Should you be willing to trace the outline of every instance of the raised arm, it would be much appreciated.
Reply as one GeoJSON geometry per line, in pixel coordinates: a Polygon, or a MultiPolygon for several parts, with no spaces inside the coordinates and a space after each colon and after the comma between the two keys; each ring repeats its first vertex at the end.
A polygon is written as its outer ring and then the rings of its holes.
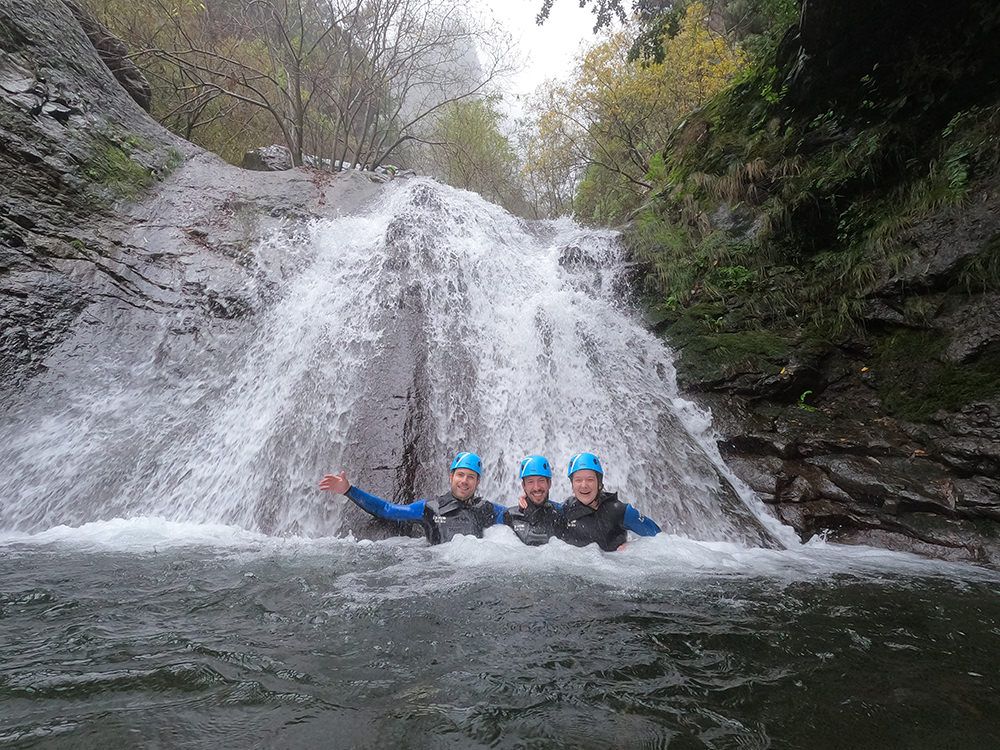
{"type": "Polygon", "coordinates": [[[368,513],[385,520],[414,522],[422,519],[424,514],[425,502],[421,500],[410,504],[394,504],[350,485],[345,471],[338,474],[326,475],[320,483],[320,489],[346,495],[353,502],[368,513]]]}
{"type": "Polygon", "coordinates": [[[627,530],[632,531],[641,536],[654,536],[662,531],[660,528],[653,520],[642,515],[639,511],[629,504],[626,504],[626,509],[624,515],[623,524],[627,530]]]}

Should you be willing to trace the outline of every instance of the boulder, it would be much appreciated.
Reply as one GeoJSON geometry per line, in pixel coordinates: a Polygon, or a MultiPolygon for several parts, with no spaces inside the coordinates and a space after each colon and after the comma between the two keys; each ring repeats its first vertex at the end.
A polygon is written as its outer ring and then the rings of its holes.
{"type": "Polygon", "coordinates": [[[292,169],[294,165],[291,153],[287,147],[276,144],[251,150],[244,155],[242,162],[242,168],[257,171],[283,171],[292,169]]]}

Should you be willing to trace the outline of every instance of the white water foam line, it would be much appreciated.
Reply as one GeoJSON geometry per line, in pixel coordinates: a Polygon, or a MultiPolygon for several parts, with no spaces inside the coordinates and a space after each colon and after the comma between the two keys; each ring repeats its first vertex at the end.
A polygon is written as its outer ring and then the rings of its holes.
{"type": "Polygon", "coordinates": [[[422,539],[400,537],[379,541],[338,538],[273,537],[232,526],[175,522],[154,516],[86,523],[80,527],[60,526],[32,534],[10,533],[0,535],[0,555],[28,555],[41,550],[95,554],[120,553],[145,556],[196,549],[209,554],[249,564],[260,559],[288,558],[338,570],[334,590],[359,601],[420,597],[490,579],[528,580],[539,575],[556,575],[613,588],[637,588],[653,591],[722,579],[761,581],[769,586],[841,580],[846,576],[864,582],[906,585],[906,579],[939,579],[960,586],[967,584],[1000,584],[1000,572],[971,565],[931,560],[911,554],[867,547],[830,544],[818,540],[788,550],[745,547],[735,543],[699,541],[670,535],[636,539],[619,552],[603,552],[593,545],[580,549],[555,540],[539,547],[526,547],[505,527],[490,528],[483,539],[461,536],[445,545],[431,547],[422,539]],[[366,570],[355,572],[337,569],[339,558],[350,558],[352,567],[360,565],[366,570]],[[373,568],[379,570],[379,586],[364,583],[373,568]]]}

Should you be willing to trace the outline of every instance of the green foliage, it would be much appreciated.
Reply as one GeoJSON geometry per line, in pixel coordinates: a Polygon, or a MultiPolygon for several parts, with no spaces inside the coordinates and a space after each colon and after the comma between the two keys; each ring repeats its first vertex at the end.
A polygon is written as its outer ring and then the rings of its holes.
{"type": "MultiPolygon", "coordinates": [[[[747,74],[679,128],[652,175],[657,195],[640,213],[632,234],[637,256],[654,270],[647,281],[660,284],[659,297],[685,304],[711,294],[738,293],[745,305],[770,316],[793,310],[799,326],[826,331],[831,338],[859,328],[868,296],[883,286],[911,260],[912,244],[904,241],[910,229],[932,214],[963,204],[978,176],[992,173],[1000,162],[1000,105],[974,108],[956,115],[932,137],[919,139],[910,123],[891,119],[899,103],[886,103],[888,113],[859,127],[846,112],[827,110],[798,122],[765,103],[774,72],[760,68],[747,74]],[[745,220],[723,230],[715,228],[712,216],[723,205],[745,220]],[[737,266],[746,269],[739,289],[720,276],[719,269],[737,266]],[[776,265],[791,271],[775,275],[770,272],[776,265]]],[[[996,279],[996,265],[985,254],[979,266],[969,264],[960,281],[971,288],[975,278],[996,279]]]]}
{"type": "Polygon", "coordinates": [[[517,183],[518,158],[511,140],[502,132],[503,116],[498,109],[499,99],[489,98],[469,99],[453,103],[444,109],[435,129],[434,139],[442,144],[435,152],[435,170],[445,182],[460,188],[473,190],[511,210],[518,211],[524,202],[517,183]]]}
{"type": "Polygon", "coordinates": [[[545,158],[528,159],[527,172],[553,165],[562,165],[568,177],[582,176],[574,203],[574,214],[584,221],[611,224],[623,222],[645,198],[652,184],[666,176],[662,149],[676,123],[727,85],[745,64],[745,57],[733,40],[713,29],[711,9],[705,2],[696,1],[677,4],[677,33],[658,39],[658,59],[639,62],[629,56],[629,47],[636,25],[604,36],[581,56],[578,68],[568,85],[548,85],[541,109],[536,115],[536,140],[540,143],[530,151],[545,158]]]}
{"type": "Polygon", "coordinates": [[[573,213],[582,222],[599,225],[611,225],[619,223],[633,210],[638,206],[640,199],[636,193],[633,185],[619,173],[609,171],[601,166],[592,164],[586,170],[577,188],[573,204],[573,213]]]}
{"type": "Polygon", "coordinates": [[[818,410],[807,402],[808,397],[813,394],[813,390],[806,390],[801,393],[798,400],[798,407],[804,411],[813,412],[817,412],[818,410]]]}

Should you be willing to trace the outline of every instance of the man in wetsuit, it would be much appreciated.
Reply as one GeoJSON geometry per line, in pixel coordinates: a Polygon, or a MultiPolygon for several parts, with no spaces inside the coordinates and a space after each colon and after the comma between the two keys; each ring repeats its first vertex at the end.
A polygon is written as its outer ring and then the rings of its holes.
{"type": "Polygon", "coordinates": [[[325,475],[320,484],[320,489],[345,495],[368,513],[387,520],[419,524],[430,544],[444,543],[461,534],[482,537],[484,528],[503,521],[504,507],[486,501],[476,495],[481,471],[481,461],[477,454],[460,451],[452,462],[450,470],[450,491],[432,500],[418,500],[409,504],[395,504],[351,486],[345,472],[325,475]]]}
{"type": "Polygon", "coordinates": [[[583,452],[571,457],[568,468],[568,475],[571,481],[573,494],[563,505],[563,525],[558,537],[567,543],[581,548],[594,542],[604,551],[618,550],[626,541],[628,530],[643,536],[653,536],[662,531],[656,523],[645,517],[629,504],[618,501],[617,493],[605,492],[603,484],[603,469],[596,454],[583,452]]]}
{"type": "Polygon", "coordinates": [[[544,456],[532,455],[521,460],[519,473],[524,492],[523,507],[516,506],[507,509],[502,520],[526,544],[533,546],[544,544],[553,536],[557,535],[562,523],[561,506],[549,500],[552,473],[550,464],[544,456]]]}

